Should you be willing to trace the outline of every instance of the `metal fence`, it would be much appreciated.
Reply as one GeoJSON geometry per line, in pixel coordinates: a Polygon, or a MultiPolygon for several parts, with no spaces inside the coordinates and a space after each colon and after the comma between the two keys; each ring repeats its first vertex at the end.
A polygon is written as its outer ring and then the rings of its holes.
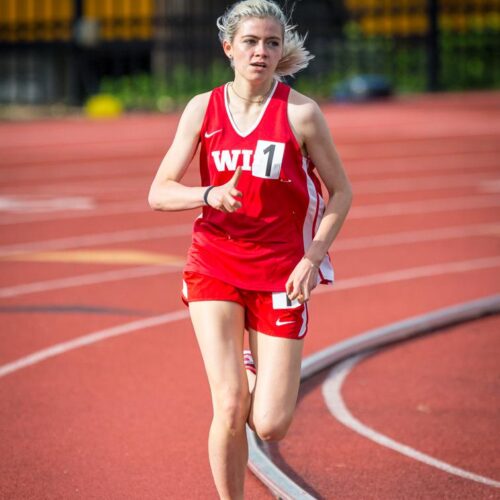
{"type": "MultiPolygon", "coordinates": [[[[82,103],[89,96],[101,90],[113,91],[119,88],[125,99],[151,92],[183,98],[197,91],[210,88],[228,77],[228,68],[217,38],[216,19],[231,2],[209,0],[0,0],[0,103],[82,103]],[[160,90],[151,87],[162,81],[160,90]]],[[[307,47],[316,56],[307,69],[288,83],[314,95],[326,97],[339,82],[350,76],[362,73],[384,74],[399,92],[500,87],[499,61],[500,47],[500,2],[492,0],[297,0],[292,18],[302,33],[308,32],[307,47]]]]}

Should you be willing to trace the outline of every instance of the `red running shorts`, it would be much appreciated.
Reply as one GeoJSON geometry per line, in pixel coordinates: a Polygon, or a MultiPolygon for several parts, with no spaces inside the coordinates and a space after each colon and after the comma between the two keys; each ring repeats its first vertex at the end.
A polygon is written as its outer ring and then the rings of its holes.
{"type": "Polygon", "coordinates": [[[182,300],[187,306],[189,302],[200,301],[209,301],[218,300],[235,302],[241,305],[245,311],[245,328],[254,330],[272,336],[293,339],[303,339],[307,333],[308,319],[307,303],[301,304],[297,300],[289,301],[286,292],[266,292],[241,289],[212,277],[197,273],[184,271],[183,276],[182,300]]]}

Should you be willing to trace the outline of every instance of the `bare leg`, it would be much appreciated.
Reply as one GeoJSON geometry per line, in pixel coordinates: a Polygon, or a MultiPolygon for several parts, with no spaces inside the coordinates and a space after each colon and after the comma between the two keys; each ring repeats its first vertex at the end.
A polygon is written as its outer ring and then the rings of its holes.
{"type": "Polygon", "coordinates": [[[248,446],[246,438],[245,427],[250,405],[250,396],[242,358],[244,326],[244,312],[242,306],[233,302],[219,301],[190,302],[190,313],[195,332],[205,365],[212,397],[213,411],[213,418],[209,434],[209,460],[215,484],[221,499],[243,499],[245,471],[248,459],[248,446]]]}
{"type": "Polygon", "coordinates": [[[252,403],[248,421],[251,428],[264,440],[279,440],[284,437],[292,421],[297,399],[300,382],[300,374],[303,339],[296,340],[274,337],[250,330],[250,343],[257,369],[257,376],[254,390],[252,394],[252,403]]]}
{"type": "Polygon", "coordinates": [[[256,380],[256,374],[255,374],[248,370],[246,370],[247,374],[247,380],[250,394],[252,394],[255,386],[256,380]]]}
{"type": "MultiPolygon", "coordinates": [[[[249,389],[250,394],[252,394],[255,386],[256,380],[256,374],[255,374],[246,368],[246,372],[249,389]]],[[[256,362],[255,359],[254,352],[256,353],[257,352],[257,348],[254,341],[252,344],[252,340],[250,337],[250,350],[252,353],[252,357],[254,358],[254,362],[256,362]]]]}

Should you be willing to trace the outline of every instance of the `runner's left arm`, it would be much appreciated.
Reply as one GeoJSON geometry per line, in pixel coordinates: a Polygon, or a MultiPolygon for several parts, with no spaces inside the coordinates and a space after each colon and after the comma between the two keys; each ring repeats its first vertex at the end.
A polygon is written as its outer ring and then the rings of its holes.
{"type": "Polygon", "coordinates": [[[298,263],[287,282],[287,292],[292,300],[303,294],[305,301],[309,299],[311,290],[316,286],[318,268],[340,230],[352,203],[353,194],[351,185],[340,158],[324,116],[318,105],[311,99],[296,93],[297,106],[294,106],[290,118],[299,141],[316,167],[318,173],[328,192],[328,199],[323,217],[316,233],[302,260],[298,263]]]}

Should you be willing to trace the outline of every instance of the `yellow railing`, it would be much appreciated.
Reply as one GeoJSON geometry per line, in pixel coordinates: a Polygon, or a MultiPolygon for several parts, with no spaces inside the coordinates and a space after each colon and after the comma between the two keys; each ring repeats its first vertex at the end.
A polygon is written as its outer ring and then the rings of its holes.
{"type": "Polygon", "coordinates": [[[73,0],[0,0],[0,40],[5,41],[37,41],[68,40],[71,36],[71,24],[73,17],[73,0]]]}
{"type": "MultiPolygon", "coordinates": [[[[75,15],[74,0],[0,0],[0,41],[14,42],[19,41],[65,41],[71,38],[72,23],[75,15]]],[[[101,29],[100,36],[105,40],[118,40],[149,39],[153,36],[152,21],[154,13],[154,0],[83,0],[83,17],[98,21],[101,29]]]]}
{"type": "Polygon", "coordinates": [[[154,0],[86,0],[84,3],[84,17],[98,21],[101,26],[101,37],[106,40],[116,40],[149,39],[152,37],[152,21],[154,14],[154,0]]]}
{"type": "MultiPolygon", "coordinates": [[[[69,40],[71,36],[71,27],[75,12],[74,0],[0,0],[0,41],[42,41],[69,40]]],[[[424,35],[428,29],[428,21],[426,13],[427,0],[402,0],[394,1],[368,0],[345,0],[345,4],[365,35],[401,36],[424,35]]],[[[83,0],[83,17],[98,22],[100,28],[100,37],[104,40],[147,40],[152,38],[155,0],[83,0]]],[[[442,28],[458,32],[488,28],[500,31],[500,13],[498,7],[494,8],[491,0],[464,0],[458,4],[456,0],[440,0],[439,24],[442,28]]]]}
{"type": "MultiPolygon", "coordinates": [[[[427,0],[404,0],[392,1],[370,0],[345,0],[345,4],[353,18],[359,22],[362,31],[366,35],[401,36],[422,35],[427,33],[429,26],[426,12],[427,0]]],[[[480,30],[489,29],[500,31],[500,11],[498,5],[490,0],[464,0],[460,2],[456,0],[439,0],[439,26],[443,29],[456,32],[466,32],[472,30],[480,30]]]]}
{"type": "MultiPolygon", "coordinates": [[[[359,16],[358,19],[361,29],[365,35],[402,36],[425,35],[428,30],[428,19],[424,11],[411,15],[393,14],[371,15],[359,16]]],[[[496,31],[500,31],[500,12],[470,13],[466,14],[460,13],[448,13],[444,12],[439,14],[439,25],[442,30],[464,33],[468,31],[490,29],[496,31]]]]}

